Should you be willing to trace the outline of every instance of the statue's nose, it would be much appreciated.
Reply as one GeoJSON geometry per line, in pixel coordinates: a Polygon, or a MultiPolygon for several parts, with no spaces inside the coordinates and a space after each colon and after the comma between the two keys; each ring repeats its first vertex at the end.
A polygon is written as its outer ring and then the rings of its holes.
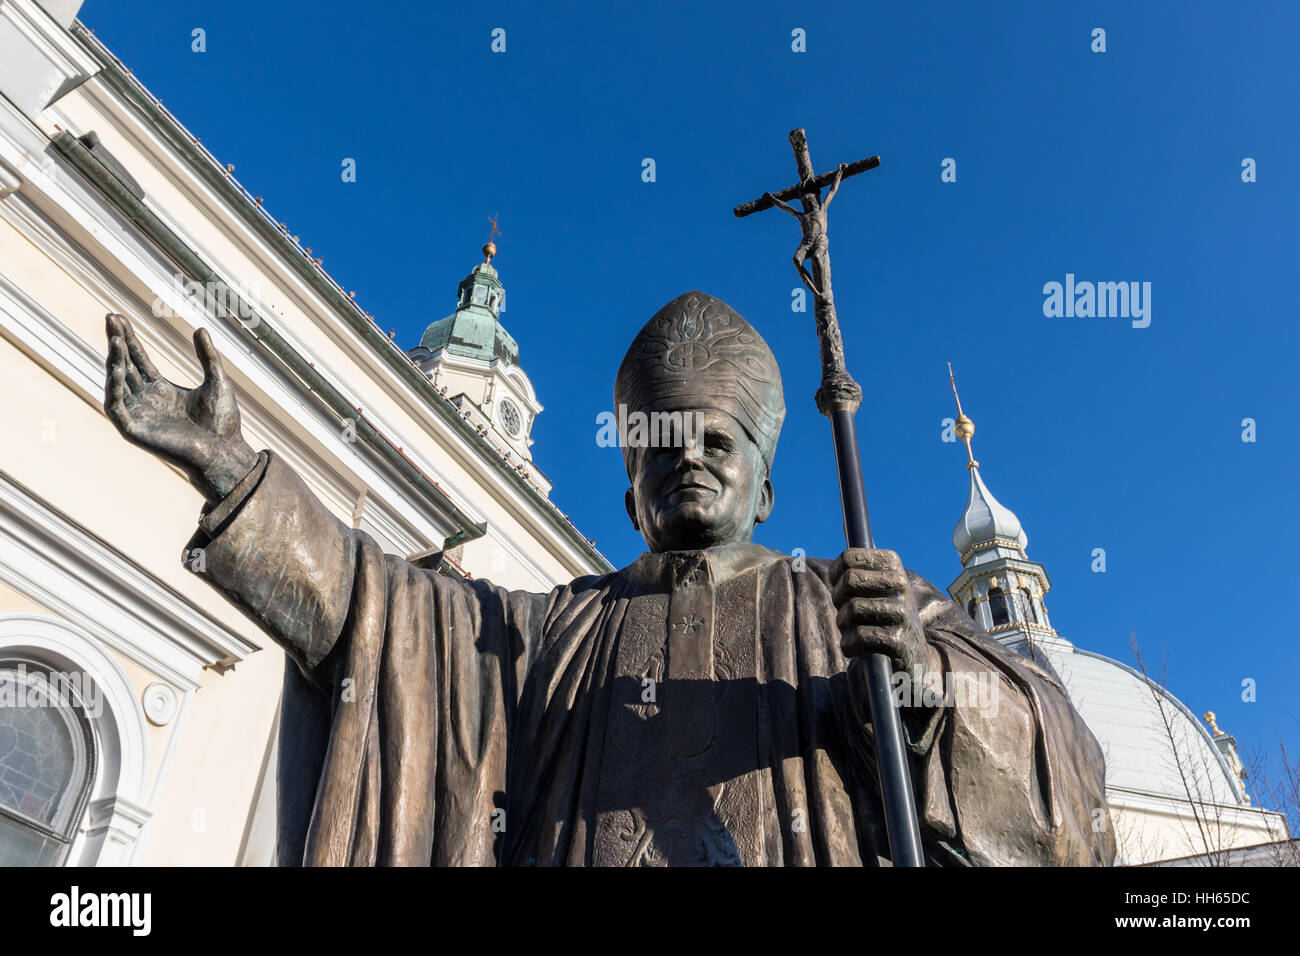
{"type": "Polygon", "coordinates": [[[697,470],[701,471],[705,470],[702,456],[696,453],[687,445],[683,444],[675,449],[674,471],[680,472],[693,471],[697,470]]]}

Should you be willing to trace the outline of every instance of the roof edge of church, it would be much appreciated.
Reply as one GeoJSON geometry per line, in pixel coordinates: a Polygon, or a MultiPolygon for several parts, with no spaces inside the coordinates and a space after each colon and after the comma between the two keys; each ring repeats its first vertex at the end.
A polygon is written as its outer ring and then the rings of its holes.
{"type": "MultiPolygon", "coordinates": [[[[558,506],[509,466],[457,412],[412,363],[408,355],[392,342],[332,277],[278,226],[247,189],[223,168],[215,156],[204,147],[81,21],[75,19],[69,32],[102,67],[96,76],[141,112],[187,164],[238,216],[272,247],[291,268],[361,335],[362,341],[422,397],[434,414],[484,451],[484,461],[532,503],[545,522],[599,569],[612,572],[613,566],[560,510],[558,506]]],[[[196,262],[206,262],[160,221],[146,225],[132,216],[134,223],[154,241],[165,247],[168,233],[196,262]]],[[[116,206],[122,208],[123,198],[116,195],[118,182],[101,181],[92,170],[82,170],[84,176],[116,206]]],[[[441,498],[447,494],[429,481],[441,498]]],[[[456,511],[460,511],[448,498],[446,503],[456,511]]],[[[153,215],[142,203],[140,208],[153,215]]]]}

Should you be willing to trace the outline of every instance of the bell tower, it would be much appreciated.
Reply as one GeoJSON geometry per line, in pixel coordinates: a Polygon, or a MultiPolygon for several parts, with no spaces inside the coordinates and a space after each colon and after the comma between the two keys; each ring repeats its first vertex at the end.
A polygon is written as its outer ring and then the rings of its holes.
{"type": "Polygon", "coordinates": [[[535,418],[543,409],[526,374],[521,368],[518,344],[500,321],[506,306],[506,291],[492,262],[498,251],[491,238],[482,248],[484,258],[458,284],[455,312],[428,325],[418,345],[407,354],[439,391],[513,467],[547,494],[551,485],[532,464],[530,432],[535,418]]]}
{"type": "Polygon", "coordinates": [[[964,569],[948,589],[950,596],[1000,643],[1035,660],[1041,660],[1040,649],[1072,650],[1072,645],[1052,628],[1044,598],[1052,586],[1044,567],[1027,556],[1027,537],[1017,516],[995,498],[984,483],[971,444],[975,423],[963,413],[950,364],[950,380],[957,404],[956,434],[966,445],[970,483],[967,503],[951,539],[964,569]]]}

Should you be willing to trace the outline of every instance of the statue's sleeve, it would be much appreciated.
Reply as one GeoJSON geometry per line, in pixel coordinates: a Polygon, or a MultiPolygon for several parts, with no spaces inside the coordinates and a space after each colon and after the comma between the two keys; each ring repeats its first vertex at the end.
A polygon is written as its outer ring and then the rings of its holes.
{"type": "Polygon", "coordinates": [[[921,720],[909,719],[909,743],[918,763],[918,813],[931,855],[953,854],[950,862],[983,865],[1111,865],[1116,851],[1105,796],[1105,770],[1102,750],[1054,675],[994,641],[952,601],[921,577],[909,574],[926,637],[942,662],[943,686],[934,685],[931,692],[944,695],[943,705],[924,708],[921,720]]]}
{"type": "Polygon", "coordinates": [[[493,865],[499,836],[497,797],[505,790],[506,760],[522,685],[539,643],[548,595],[506,591],[485,581],[461,581],[416,567],[398,556],[384,556],[372,538],[337,521],[285,462],[264,451],[253,469],[223,501],[205,511],[187,554],[188,566],[258,623],[298,665],[286,668],[278,777],[279,857],[282,864],[428,864],[493,865]]]}
{"type": "MultiPolygon", "coordinates": [[[[364,534],[347,527],[330,513],[293,470],[277,456],[263,450],[253,468],[223,501],[204,509],[198,530],[186,546],[185,563],[261,626],[309,676],[334,650],[353,612],[364,534]]],[[[512,659],[530,660],[538,629],[535,611],[545,603],[546,595],[507,591],[483,581],[463,582],[421,569],[391,554],[382,561],[390,613],[421,595],[435,605],[435,620],[407,630],[419,633],[453,631],[463,635],[468,646],[512,652],[512,659]],[[512,630],[515,640],[509,649],[494,646],[498,638],[482,633],[491,630],[512,630]]],[[[424,617],[424,608],[408,608],[402,613],[424,617]]]]}
{"type": "Polygon", "coordinates": [[[292,470],[276,456],[263,451],[256,464],[224,500],[205,509],[197,532],[186,546],[185,563],[259,624],[309,675],[329,654],[342,632],[351,602],[357,560],[355,533],[335,518],[292,470]]]}

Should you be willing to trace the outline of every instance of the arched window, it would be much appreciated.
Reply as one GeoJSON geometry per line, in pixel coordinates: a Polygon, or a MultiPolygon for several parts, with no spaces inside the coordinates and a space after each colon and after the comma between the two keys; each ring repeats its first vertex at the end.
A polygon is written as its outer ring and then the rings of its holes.
{"type": "Polygon", "coordinates": [[[95,739],[75,680],[23,659],[0,658],[0,866],[55,866],[63,864],[84,814],[95,774],[95,739]]]}
{"type": "Polygon", "coordinates": [[[1037,613],[1033,596],[1026,588],[1022,590],[1024,603],[1027,609],[1030,621],[1034,623],[1039,623],[1039,619],[1037,613]]]}
{"type": "Polygon", "coordinates": [[[974,597],[969,602],[967,608],[968,615],[978,623],[978,619],[976,613],[977,601],[974,597]]]}
{"type": "Polygon", "coordinates": [[[1010,623],[1010,616],[1005,594],[1000,587],[994,586],[989,589],[988,597],[993,627],[1010,623]]]}

